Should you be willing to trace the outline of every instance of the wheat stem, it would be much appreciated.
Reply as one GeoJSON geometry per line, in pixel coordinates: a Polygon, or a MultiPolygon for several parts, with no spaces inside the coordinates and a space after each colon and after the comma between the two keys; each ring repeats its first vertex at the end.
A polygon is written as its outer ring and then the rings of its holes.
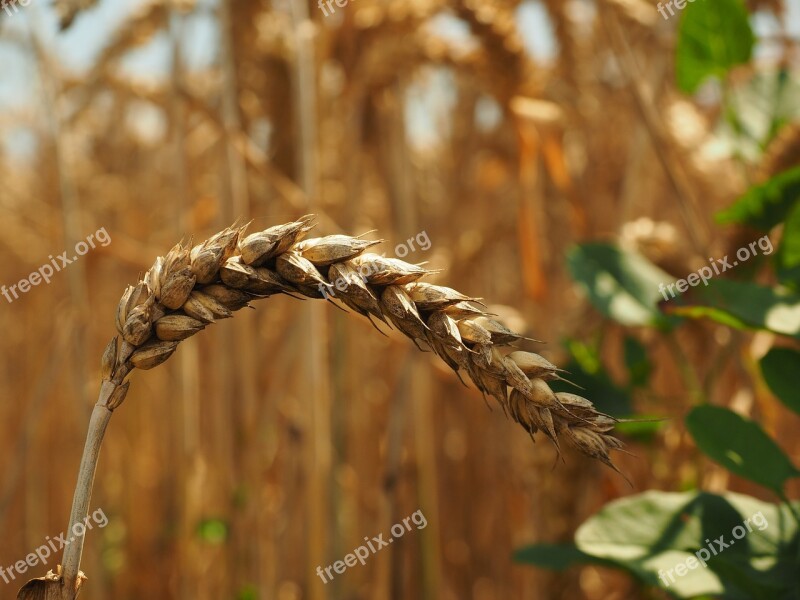
{"type": "MultiPolygon", "coordinates": [[[[74,495],[67,534],[71,536],[76,523],[83,523],[88,515],[91,496],[100,450],[107,426],[113,413],[107,406],[108,401],[116,386],[111,381],[106,381],[101,385],[98,400],[93,409],[91,416],[74,495]]],[[[68,599],[72,590],[77,591],[81,584],[82,575],[79,570],[84,542],[84,536],[75,536],[74,540],[66,547],[64,553],[62,574],[64,587],[68,599]]]]}

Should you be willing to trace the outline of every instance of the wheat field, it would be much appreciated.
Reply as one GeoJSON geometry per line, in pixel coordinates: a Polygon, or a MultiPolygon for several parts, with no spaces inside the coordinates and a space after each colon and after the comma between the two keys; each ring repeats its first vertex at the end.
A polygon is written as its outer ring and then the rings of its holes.
{"type": "MultiPolygon", "coordinates": [[[[608,502],[643,490],[731,490],[773,500],[769,493],[700,455],[682,420],[698,397],[755,416],[789,456],[800,456],[797,415],[786,415],[752,379],[749,360],[773,343],[769,333],[733,331],[713,321],[694,320],[671,334],[608,320],[593,307],[566,267],[573,246],[599,240],[635,251],[677,278],[755,238],[745,228],[720,229],[713,217],[747,189],[800,162],[800,115],[764,148],[724,152],[715,93],[682,95],[673,80],[678,17],[663,19],[653,2],[638,0],[357,0],[328,4],[295,0],[33,0],[0,13],[0,299],[2,422],[0,484],[0,567],[9,568],[97,509],[104,513],[65,567],[85,574],[79,598],[234,600],[605,600],[671,597],[663,590],[645,589],[624,573],[596,564],[545,571],[512,558],[526,544],[569,542],[578,526],[608,502]],[[608,397],[594,397],[567,365],[592,363],[587,347],[596,344],[610,387],[626,388],[629,337],[646,349],[653,367],[648,384],[634,389],[634,415],[611,411],[608,397]],[[405,534],[344,571],[321,572],[406,519],[405,534]],[[75,488],[87,433],[102,445],[94,477],[75,488]],[[655,424],[650,437],[614,429],[628,420],[655,424]]],[[[759,69],[797,73],[800,9],[790,0],[750,0],[746,7],[766,24],[758,60],[729,76],[734,89],[759,69]]],[[[13,598],[23,584],[62,563],[62,549],[0,583],[0,598],[13,598]]],[[[787,485],[787,496],[800,494],[796,479],[787,485]]]]}

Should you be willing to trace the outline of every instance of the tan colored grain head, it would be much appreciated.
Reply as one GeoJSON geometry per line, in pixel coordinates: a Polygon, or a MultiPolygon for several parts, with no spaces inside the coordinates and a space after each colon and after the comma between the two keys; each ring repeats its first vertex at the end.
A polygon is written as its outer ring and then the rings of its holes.
{"type": "Polygon", "coordinates": [[[364,251],[376,243],[340,234],[303,240],[304,235],[313,227],[311,215],[288,224],[275,226],[241,239],[242,229],[228,228],[191,249],[179,244],[157,260],[137,285],[126,288],[117,308],[116,323],[123,340],[113,339],[106,348],[101,365],[103,380],[115,387],[108,400],[109,409],[118,407],[127,392],[126,376],[133,369],[152,369],[170,358],[181,341],[263,297],[277,293],[314,298],[335,298],[359,314],[387,320],[418,345],[423,342],[460,376],[464,371],[483,394],[493,396],[505,414],[517,422],[532,436],[541,431],[558,447],[559,436],[584,453],[614,468],[608,451],[622,449],[622,443],[609,434],[618,420],[598,412],[589,400],[574,394],[553,392],[546,382],[560,378],[558,367],[538,354],[509,349],[510,345],[524,338],[474,304],[478,301],[453,289],[417,281],[430,272],[416,265],[364,251]]]}

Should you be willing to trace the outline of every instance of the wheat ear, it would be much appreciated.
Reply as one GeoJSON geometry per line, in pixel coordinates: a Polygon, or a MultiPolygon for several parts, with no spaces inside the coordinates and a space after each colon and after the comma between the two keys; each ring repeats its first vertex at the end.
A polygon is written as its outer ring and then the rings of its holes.
{"type": "MultiPolygon", "coordinates": [[[[101,361],[102,383],[98,401],[93,411],[72,508],[70,527],[86,518],[100,444],[112,412],[123,403],[129,387],[128,375],[135,369],[149,369],[160,365],[173,354],[180,342],[256,300],[280,293],[300,297],[336,300],[357,313],[393,325],[418,345],[427,345],[458,374],[465,371],[481,392],[494,398],[506,414],[521,425],[532,437],[540,430],[558,447],[561,436],[583,453],[615,469],[608,451],[622,448],[621,442],[609,434],[617,420],[596,410],[590,401],[571,393],[554,393],[545,382],[561,378],[561,370],[538,354],[511,349],[523,336],[508,329],[484,310],[482,303],[453,289],[419,281],[430,272],[420,266],[366,252],[376,242],[343,235],[306,239],[306,234],[314,227],[312,214],[244,237],[245,227],[229,227],[193,248],[180,242],[163,257],[158,257],[141,281],[125,290],[115,314],[118,333],[107,345],[101,361]]],[[[27,585],[53,585],[61,595],[39,596],[73,600],[84,578],[79,568],[83,542],[81,538],[65,548],[63,572],[32,581],[27,585]]]]}

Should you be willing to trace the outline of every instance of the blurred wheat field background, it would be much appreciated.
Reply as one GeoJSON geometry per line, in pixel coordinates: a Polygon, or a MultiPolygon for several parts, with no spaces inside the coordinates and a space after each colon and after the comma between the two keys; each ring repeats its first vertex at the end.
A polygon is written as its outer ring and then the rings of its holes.
{"type": "MultiPolygon", "coordinates": [[[[743,120],[751,130],[764,126],[749,103],[773,98],[772,80],[789,80],[783,127],[762,147],[721,122],[720,84],[683,94],[675,84],[676,16],[666,20],[649,0],[351,0],[328,15],[316,3],[298,0],[36,0],[0,14],[0,284],[13,285],[102,228],[110,239],[1,307],[0,566],[12,565],[66,527],[85,431],[99,380],[100,355],[114,331],[114,312],[123,290],[180,239],[199,241],[238,220],[254,232],[310,212],[318,216],[316,235],[373,233],[386,241],[377,250],[438,271],[430,280],[485,299],[506,324],[547,344],[523,346],[564,367],[592,340],[601,349],[602,367],[620,388],[630,382],[623,349],[632,335],[647,352],[653,369],[647,386],[635,388],[636,414],[668,418],[646,436],[624,438],[634,456],[616,455],[615,462],[631,481],[565,447],[563,463],[543,437],[534,444],[501,410],[489,411],[476,388],[467,388],[432,353],[423,354],[397,332],[378,333],[367,320],[310,300],[276,296],[184,342],[162,368],[136,374],[125,403],[110,422],[90,507],[103,509],[109,523],[88,533],[81,569],[90,577],[80,597],[88,598],[521,600],[669,598],[596,564],[557,572],[536,569],[511,558],[526,544],[569,542],[578,526],[612,499],[645,490],[729,489],[773,501],[773,495],[700,455],[682,422],[699,397],[756,418],[791,458],[799,456],[798,417],[771,401],[765,385],[753,385],[750,357],[763,355],[773,339],[768,334],[733,331],[716,322],[694,320],[668,336],[647,327],[626,327],[597,313],[571,277],[566,258],[574,245],[596,239],[635,251],[678,278],[756,238],[743,228],[720,229],[713,217],[754,184],[800,164],[798,41],[800,4],[794,0],[748,1],[758,40],[753,60],[725,80],[743,120]],[[316,572],[421,510],[427,523],[324,584],[316,572]],[[769,91],[752,100],[755,79],[769,91]]],[[[10,598],[29,577],[41,576],[59,560],[0,583],[0,598],[10,598]]],[[[788,497],[800,493],[796,480],[787,484],[788,497]]]]}

